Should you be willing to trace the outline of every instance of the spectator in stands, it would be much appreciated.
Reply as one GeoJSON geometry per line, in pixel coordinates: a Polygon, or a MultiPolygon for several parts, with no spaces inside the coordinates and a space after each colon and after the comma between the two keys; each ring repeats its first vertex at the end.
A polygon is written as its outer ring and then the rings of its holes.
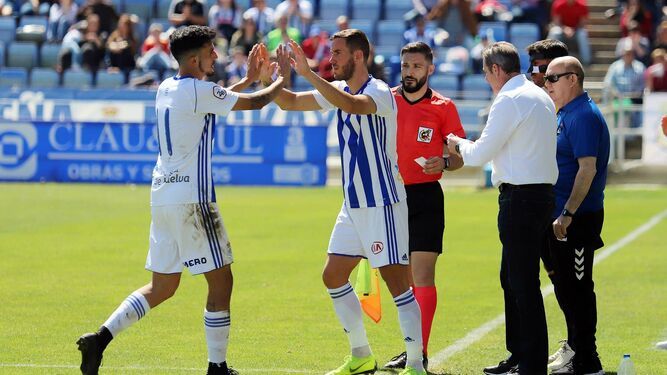
{"type": "Polygon", "coordinates": [[[177,28],[193,25],[206,25],[207,21],[204,12],[204,4],[197,0],[172,0],[168,14],[168,19],[173,26],[177,28]]]}
{"type": "Polygon", "coordinates": [[[650,63],[650,43],[648,39],[642,35],[638,25],[636,21],[632,20],[628,25],[629,32],[628,36],[621,38],[617,43],[615,53],[616,58],[621,58],[624,52],[624,46],[631,43],[635,58],[641,62],[647,67],[650,63]]]}
{"type": "Polygon", "coordinates": [[[247,56],[243,47],[236,47],[231,50],[231,60],[225,68],[227,81],[226,79],[227,86],[235,84],[242,78],[246,76],[247,70],[247,64],[248,60],[247,56]]]}
{"type": "Polygon", "coordinates": [[[137,63],[139,66],[145,70],[155,70],[162,72],[174,66],[170,54],[168,38],[163,33],[163,26],[159,23],[152,23],[149,29],[149,34],[143,43],[141,51],[141,56],[137,63]]]}
{"type": "Polygon", "coordinates": [[[82,67],[88,70],[95,71],[97,70],[104,57],[104,38],[100,30],[100,20],[97,14],[92,13],[87,16],[86,20],[75,24],[65,36],[62,45],[58,58],[58,63],[57,70],[61,72],[70,68],[77,70],[82,67]]]}
{"type": "MultiPolygon", "coordinates": [[[[624,52],[622,58],[612,63],[607,72],[604,81],[604,90],[603,92],[605,100],[609,100],[613,94],[629,97],[633,104],[642,104],[642,95],[644,88],[644,80],[645,66],[640,62],[634,58],[634,53],[631,43],[626,43],[623,48],[624,52]]],[[[641,124],[641,111],[634,111],[631,116],[631,127],[639,127],[641,124]]]]}
{"type": "Polygon", "coordinates": [[[547,1],[535,0],[512,0],[512,7],[510,10],[513,16],[512,22],[519,22],[534,23],[538,25],[541,35],[547,34],[545,31],[550,20],[549,8],[545,5],[547,1]]]}
{"type": "Polygon", "coordinates": [[[244,14],[242,25],[242,27],[233,34],[231,41],[229,46],[230,50],[238,46],[243,47],[246,55],[250,55],[249,54],[255,44],[261,42],[262,38],[262,34],[257,30],[256,24],[253,18],[244,14]]]}
{"type": "Polygon", "coordinates": [[[656,39],[655,41],[653,50],[660,48],[667,50],[667,19],[663,21],[659,24],[659,25],[656,32],[656,39]]]}
{"type": "Polygon", "coordinates": [[[426,28],[426,24],[425,19],[422,15],[419,15],[414,18],[414,27],[409,29],[404,32],[404,44],[414,43],[418,42],[422,42],[426,44],[431,48],[435,48],[435,39],[436,31],[431,28],[426,28]]]}
{"type": "Polygon", "coordinates": [[[581,62],[585,65],[591,64],[591,53],[586,26],[588,20],[589,12],[588,6],[585,0],[554,0],[551,10],[552,14],[552,25],[549,31],[548,39],[556,39],[565,43],[568,47],[570,51],[577,50],[581,62]]]}
{"type": "Polygon", "coordinates": [[[97,14],[99,17],[99,30],[102,35],[109,35],[115,28],[119,17],[112,3],[105,0],[87,0],[85,4],[80,8],[77,17],[78,20],[85,20],[91,14],[97,14]]]}
{"type": "Polygon", "coordinates": [[[76,21],[76,17],[78,10],[78,5],[72,0],[62,0],[55,2],[51,5],[49,13],[49,20],[47,37],[49,41],[61,41],[68,30],[76,21]]]}
{"type": "Polygon", "coordinates": [[[119,19],[117,29],[113,31],[107,40],[106,47],[109,54],[109,61],[110,67],[128,72],[136,67],[135,55],[137,51],[137,42],[134,36],[133,25],[131,18],[128,14],[122,14],[119,19]]]}
{"type": "Polygon", "coordinates": [[[288,18],[287,14],[280,14],[276,21],[276,28],[269,32],[266,39],[267,48],[271,54],[275,51],[282,42],[287,45],[290,39],[300,43],[302,38],[300,31],[296,28],[288,26],[288,18]]]}
{"type": "Polygon", "coordinates": [[[51,0],[23,0],[23,3],[20,8],[20,16],[45,16],[49,14],[49,10],[51,6],[51,0]]]}
{"type": "Polygon", "coordinates": [[[509,11],[505,5],[498,0],[481,0],[476,4],[474,11],[475,16],[478,22],[484,22],[507,21],[504,18],[506,13],[509,11]]]}
{"type": "Polygon", "coordinates": [[[432,20],[437,18],[435,14],[436,13],[432,13],[436,7],[436,6],[440,0],[412,0],[413,6],[415,11],[426,18],[428,20],[432,20]]]}
{"type": "Polygon", "coordinates": [[[482,53],[486,47],[488,47],[491,43],[487,34],[482,34],[479,36],[480,40],[470,51],[470,57],[472,65],[472,69],[474,74],[483,74],[483,66],[482,53]]]}
{"type": "Polygon", "coordinates": [[[645,87],[648,92],[667,92],[667,51],[663,49],[657,49],[652,52],[651,56],[653,64],[647,68],[645,75],[645,87]]]}
{"type": "Polygon", "coordinates": [[[374,44],[370,44],[369,55],[367,61],[367,67],[369,74],[375,78],[383,81],[388,82],[385,72],[384,60],[383,56],[375,56],[374,44]]]}
{"type": "Polygon", "coordinates": [[[470,49],[474,43],[473,37],[478,34],[478,27],[477,22],[473,13],[471,2],[470,0],[440,0],[427,16],[427,20],[433,19],[438,21],[438,26],[446,30],[449,34],[449,38],[443,42],[443,46],[447,47],[460,46],[470,49]]]}
{"type": "Polygon", "coordinates": [[[319,76],[329,81],[333,81],[333,74],[331,64],[329,60],[331,54],[329,36],[327,32],[318,28],[317,26],[312,26],[310,32],[310,37],[304,40],[302,44],[302,48],[308,60],[308,63],[312,70],[318,72],[319,76]]]}
{"type": "Polygon", "coordinates": [[[14,12],[14,4],[12,0],[0,0],[0,16],[4,17],[11,16],[14,12]]]}
{"type": "Polygon", "coordinates": [[[308,35],[313,16],[313,8],[312,3],[308,0],[285,0],[276,6],[275,11],[275,18],[278,18],[285,13],[288,17],[288,25],[299,30],[302,35],[308,35]]]}
{"type": "Polygon", "coordinates": [[[651,40],[653,39],[653,22],[651,13],[646,9],[640,0],[628,0],[628,4],[623,11],[620,18],[620,27],[623,37],[627,36],[629,33],[629,27],[630,21],[636,21],[639,26],[642,35],[651,40]]]}
{"type": "Polygon", "coordinates": [[[348,17],[344,15],[339,15],[341,16],[337,17],[336,22],[338,29],[338,31],[343,31],[341,30],[349,29],[349,21],[348,17]]]}
{"type": "Polygon", "coordinates": [[[248,17],[253,19],[256,25],[257,29],[262,35],[266,35],[273,28],[274,22],[274,12],[273,8],[268,7],[265,0],[253,0],[254,7],[247,10],[243,13],[244,18],[248,17]]]}
{"type": "Polygon", "coordinates": [[[218,0],[216,4],[212,6],[208,14],[209,20],[209,26],[218,32],[219,36],[225,40],[228,44],[233,34],[241,27],[243,9],[238,7],[235,0],[218,0]]]}

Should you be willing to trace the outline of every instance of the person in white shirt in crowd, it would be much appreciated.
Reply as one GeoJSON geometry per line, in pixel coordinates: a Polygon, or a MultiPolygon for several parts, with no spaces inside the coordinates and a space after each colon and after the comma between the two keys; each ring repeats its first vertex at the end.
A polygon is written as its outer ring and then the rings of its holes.
{"type": "Polygon", "coordinates": [[[532,83],[520,71],[519,53],[514,46],[506,42],[496,42],[483,51],[483,70],[486,78],[496,96],[491,106],[487,122],[479,139],[473,142],[453,135],[448,136],[448,152],[461,155],[465,165],[481,166],[492,160],[492,183],[500,189],[498,227],[502,248],[500,279],[504,292],[506,327],[506,349],[512,354],[497,365],[484,368],[485,374],[503,374],[517,371],[521,374],[546,375],[548,354],[547,327],[539,277],[540,252],[545,243],[545,235],[551,224],[551,214],[555,204],[553,188],[558,176],[556,160],[556,110],[553,102],[545,91],[532,83]]]}
{"type": "Polygon", "coordinates": [[[266,0],[253,0],[254,7],[252,7],[245,11],[243,15],[243,19],[249,18],[253,19],[256,25],[258,31],[263,35],[267,35],[269,31],[273,30],[274,25],[275,13],[274,9],[267,6],[266,4],[266,0]]]}
{"type": "Polygon", "coordinates": [[[47,38],[50,41],[62,41],[69,28],[75,23],[78,10],[78,4],[72,0],[62,0],[53,3],[50,8],[47,38]]]}
{"type": "Polygon", "coordinates": [[[312,3],[308,0],[285,0],[276,6],[275,11],[275,18],[280,18],[284,13],[288,18],[288,26],[299,29],[302,35],[308,35],[313,16],[313,8],[312,3]]]}

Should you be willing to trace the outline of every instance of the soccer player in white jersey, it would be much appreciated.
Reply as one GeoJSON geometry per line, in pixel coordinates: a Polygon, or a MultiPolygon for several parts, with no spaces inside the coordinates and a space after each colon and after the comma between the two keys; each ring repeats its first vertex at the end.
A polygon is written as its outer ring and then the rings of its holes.
{"type": "Polygon", "coordinates": [[[230,266],[233,260],[230,244],[217,206],[211,171],[211,151],[217,115],[224,116],[233,110],[259,109],[271,101],[289,79],[290,63],[286,50],[278,49],[279,77],[269,88],[250,94],[236,93],[258,79],[261,63],[258,44],[251,52],[247,77],[234,87],[227,89],[203,80],[214,73],[213,65],[217,57],[212,43],[217,33],[208,27],[189,26],[175,31],[170,37],[170,50],[179,64],[179,74],[162,82],[156,95],[157,128],[159,154],[153,173],[151,195],[152,217],[146,269],[152,272],[152,281],[129,295],[96,332],[82,335],[77,342],[82,355],[81,370],[83,374],[97,374],[104,351],[109,342],[121,332],[174,294],[179,284],[183,267],[187,267],[192,275],[204,274],[208,285],[208,295],[204,312],[204,323],[209,359],[208,374],[238,374],[235,370],[227,368],[226,355],[230,325],[230,302],[233,278],[230,266]]]}
{"type": "MultiPolygon", "coordinates": [[[[408,225],[406,195],[403,185],[398,178],[397,156],[396,152],[397,108],[393,94],[387,84],[369,75],[366,64],[369,53],[369,42],[364,33],[355,29],[347,29],[332,35],[331,60],[335,81],[330,84],[310,70],[302,49],[293,40],[289,43],[294,55],[293,68],[313,85],[316,90],[305,92],[293,92],[283,89],[275,101],[282,109],[306,111],[319,110],[337,110],[338,134],[342,164],[344,201],[332,232],[328,248],[328,256],[323,273],[323,280],[332,299],[335,311],[348,337],[351,353],[342,366],[328,373],[330,375],[368,374],[376,372],[377,362],[371,351],[363,324],[360,303],[348,280],[351,272],[364,256],[374,268],[379,268],[398,309],[399,322],[407,350],[407,365],[401,375],[425,374],[422,362],[422,340],[420,310],[409,285],[408,225]]],[[[262,69],[261,80],[267,85],[270,81],[270,69],[262,69]]]]}

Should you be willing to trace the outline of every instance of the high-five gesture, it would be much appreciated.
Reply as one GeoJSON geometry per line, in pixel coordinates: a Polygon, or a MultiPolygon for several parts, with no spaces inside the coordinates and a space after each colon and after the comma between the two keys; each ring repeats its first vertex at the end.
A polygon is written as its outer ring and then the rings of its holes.
{"type": "Polygon", "coordinates": [[[289,53],[286,47],[282,44],[278,47],[277,52],[278,65],[279,69],[279,75],[282,76],[285,82],[289,81],[291,76],[291,63],[289,53]]]}
{"type": "Polygon", "coordinates": [[[301,47],[294,40],[290,40],[289,45],[295,57],[292,60],[292,64],[296,72],[300,75],[306,77],[308,73],[312,72],[310,68],[305,54],[301,47]]]}
{"type": "Polygon", "coordinates": [[[271,62],[269,54],[267,49],[264,44],[260,44],[258,51],[261,59],[263,59],[263,63],[260,68],[259,80],[266,86],[270,85],[272,82],[272,77],[278,66],[278,62],[271,62]]]}
{"type": "Polygon", "coordinates": [[[260,79],[261,66],[266,62],[263,57],[260,53],[260,48],[263,44],[255,44],[249,54],[247,64],[247,69],[246,76],[249,82],[253,83],[260,79]]]}

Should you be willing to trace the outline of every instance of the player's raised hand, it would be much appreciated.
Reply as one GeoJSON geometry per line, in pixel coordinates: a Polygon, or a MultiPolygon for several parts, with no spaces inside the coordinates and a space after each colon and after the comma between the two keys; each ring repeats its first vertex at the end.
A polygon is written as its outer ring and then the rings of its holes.
{"type": "Polygon", "coordinates": [[[246,77],[251,82],[256,82],[260,78],[261,66],[265,63],[263,57],[260,52],[260,43],[253,46],[250,53],[248,57],[246,77]]]}
{"type": "Polygon", "coordinates": [[[290,40],[289,45],[295,57],[292,60],[292,64],[296,72],[300,75],[304,76],[311,71],[310,67],[309,67],[307,59],[304,52],[297,42],[290,40]]]}
{"type": "Polygon", "coordinates": [[[289,81],[291,74],[291,63],[289,53],[286,47],[281,44],[276,51],[278,60],[279,72],[280,76],[282,76],[285,81],[289,81]]]}

